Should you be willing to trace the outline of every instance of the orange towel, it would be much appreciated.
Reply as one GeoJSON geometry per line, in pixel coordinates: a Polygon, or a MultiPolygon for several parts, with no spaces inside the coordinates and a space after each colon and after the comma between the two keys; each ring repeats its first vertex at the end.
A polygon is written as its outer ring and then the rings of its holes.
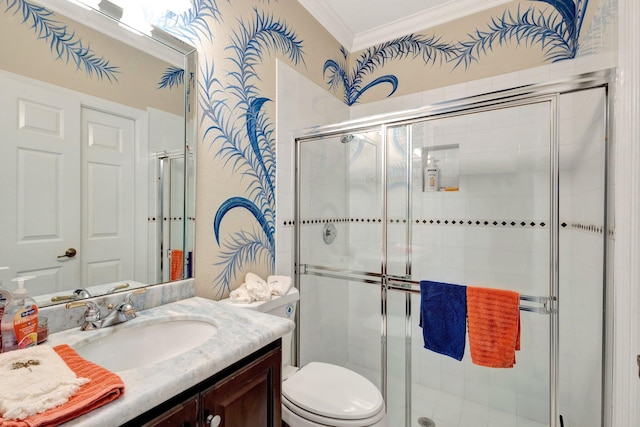
{"type": "Polygon", "coordinates": [[[182,279],[183,273],[182,275],[183,265],[183,250],[171,250],[171,263],[170,280],[177,280],[182,279]]]}
{"type": "Polygon", "coordinates": [[[509,368],[515,365],[515,351],[520,349],[520,313],[519,306],[520,298],[518,293],[512,291],[474,287],[467,287],[467,309],[469,340],[472,362],[477,365],[500,368],[509,368]]]}
{"type": "Polygon", "coordinates": [[[49,427],[56,426],[80,416],[116,399],[124,393],[124,383],[118,375],[82,358],[68,345],[64,344],[54,347],[54,350],[77,376],[90,379],[90,382],[80,387],[79,391],[64,404],[41,413],[29,417],[24,420],[5,420],[0,416],[0,427],[49,427]]]}

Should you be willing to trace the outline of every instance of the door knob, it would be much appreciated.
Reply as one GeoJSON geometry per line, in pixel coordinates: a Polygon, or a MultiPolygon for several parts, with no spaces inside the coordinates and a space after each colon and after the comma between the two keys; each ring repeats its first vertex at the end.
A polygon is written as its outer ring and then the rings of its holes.
{"type": "Polygon", "coordinates": [[[68,249],[67,249],[64,255],[57,256],[57,258],[73,258],[77,253],[76,249],[74,248],[70,248],[68,249]]]}

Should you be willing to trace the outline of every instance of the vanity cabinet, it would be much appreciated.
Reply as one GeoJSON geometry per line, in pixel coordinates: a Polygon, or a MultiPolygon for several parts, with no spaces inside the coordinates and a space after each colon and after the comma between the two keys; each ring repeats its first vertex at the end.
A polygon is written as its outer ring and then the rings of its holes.
{"type": "Polygon", "coordinates": [[[196,395],[179,404],[142,426],[143,427],[196,427],[198,424],[198,407],[199,400],[197,395],[196,395]]]}
{"type": "Polygon", "coordinates": [[[126,423],[126,427],[194,427],[198,426],[215,427],[281,427],[281,352],[280,339],[265,347],[170,400],[126,423]]]}

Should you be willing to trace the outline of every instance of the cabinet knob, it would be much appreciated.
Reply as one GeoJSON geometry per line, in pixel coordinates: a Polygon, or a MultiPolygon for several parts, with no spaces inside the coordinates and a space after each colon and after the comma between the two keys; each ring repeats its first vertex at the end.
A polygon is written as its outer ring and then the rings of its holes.
{"type": "Polygon", "coordinates": [[[218,427],[221,423],[222,419],[220,415],[209,415],[206,420],[207,425],[210,427],[218,427]]]}

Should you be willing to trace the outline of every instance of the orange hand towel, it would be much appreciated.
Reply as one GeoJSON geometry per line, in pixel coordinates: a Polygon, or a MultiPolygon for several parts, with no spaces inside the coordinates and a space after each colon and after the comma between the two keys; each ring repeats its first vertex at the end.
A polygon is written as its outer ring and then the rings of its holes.
{"type": "Polygon", "coordinates": [[[183,268],[183,250],[171,250],[171,263],[170,280],[177,280],[182,279],[183,273],[182,274],[183,268]]]}
{"type": "Polygon", "coordinates": [[[520,298],[518,293],[512,291],[474,287],[467,287],[467,309],[469,340],[471,357],[474,364],[488,367],[505,368],[513,367],[515,363],[515,351],[520,349],[520,313],[519,306],[520,298]]]}
{"type": "Polygon", "coordinates": [[[64,404],[41,413],[29,417],[23,420],[6,420],[0,417],[0,427],[51,427],[56,426],[80,416],[116,399],[124,393],[124,384],[119,376],[101,367],[82,358],[67,344],[55,346],[54,350],[77,376],[91,379],[88,383],[84,385],[64,404]]]}

